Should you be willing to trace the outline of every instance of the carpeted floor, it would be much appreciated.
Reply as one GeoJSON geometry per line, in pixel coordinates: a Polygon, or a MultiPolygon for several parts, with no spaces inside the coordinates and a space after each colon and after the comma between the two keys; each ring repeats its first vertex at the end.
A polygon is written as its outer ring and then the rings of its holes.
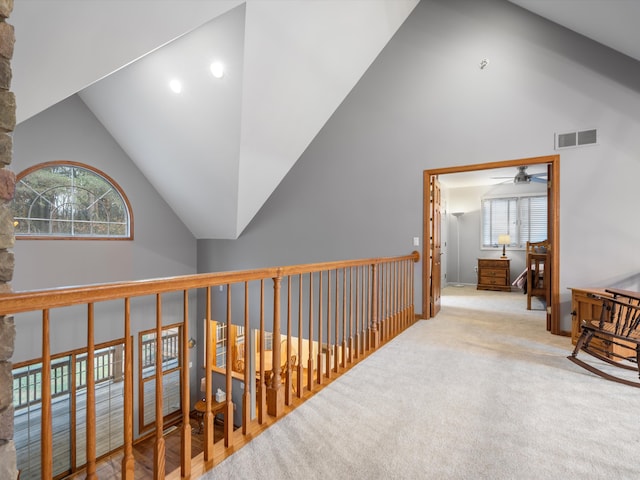
{"type": "Polygon", "coordinates": [[[418,322],[230,457],[201,478],[208,479],[597,479],[640,479],[640,466],[633,459],[640,443],[640,390],[598,378],[565,359],[572,349],[570,338],[553,336],[546,332],[544,310],[526,311],[526,297],[520,293],[478,292],[471,286],[460,288],[450,287],[444,290],[441,313],[434,319],[418,322]]]}

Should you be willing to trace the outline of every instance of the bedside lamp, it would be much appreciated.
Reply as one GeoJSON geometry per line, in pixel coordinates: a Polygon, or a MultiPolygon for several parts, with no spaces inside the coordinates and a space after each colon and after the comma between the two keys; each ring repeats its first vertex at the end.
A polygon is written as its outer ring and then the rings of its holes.
{"type": "Polygon", "coordinates": [[[499,235],[498,240],[498,245],[502,245],[503,247],[502,254],[501,258],[507,258],[505,249],[507,244],[508,246],[511,242],[510,235],[508,234],[502,234],[504,235],[499,235]]]}

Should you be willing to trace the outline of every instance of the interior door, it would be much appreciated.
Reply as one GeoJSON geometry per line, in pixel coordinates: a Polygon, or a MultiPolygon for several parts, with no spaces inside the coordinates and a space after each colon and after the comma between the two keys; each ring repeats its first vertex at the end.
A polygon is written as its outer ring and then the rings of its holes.
{"type": "MultiPolygon", "coordinates": [[[[553,268],[554,263],[552,257],[554,254],[553,250],[557,247],[553,242],[554,236],[554,223],[553,219],[554,215],[554,206],[555,198],[554,193],[551,187],[553,180],[553,171],[552,164],[547,164],[547,239],[549,240],[551,247],[545,267],[550,269],[545,276],[547,284],[544,286],[547,291],[546,299],[552,299],[552,296],[553,268]]],[[[551,305],[547,305],[546,312],[546,325],[547,331],[556,330],[552,328],[552,312],[551,305]]]]}
{"type": "Polygon", "coordinates": [[[434,316],[439,312],[441,304],[441,190],[439,181],[437,176],[432,176],[430,184],[430,195],[431,199],[430,218],[430,236],[429,240],[430,244],[430,260],[431,264],[430,275],[430,283],[431,287],[430,296],[430,317],[434,316]]]}

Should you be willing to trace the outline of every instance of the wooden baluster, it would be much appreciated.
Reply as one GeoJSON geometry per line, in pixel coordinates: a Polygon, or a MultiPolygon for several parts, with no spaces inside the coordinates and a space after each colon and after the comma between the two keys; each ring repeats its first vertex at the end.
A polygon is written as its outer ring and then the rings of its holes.
{"type": "Polygon", "coordinates": [[[323,303],[323,272],[321,271],[319,272],[318,303],[318,344],[316,381],[319,386],[323,383],[322,376],[323,367],[322,356],[322,345],[323,337],[322,333],[323,315],[323,311],[322,307],[323,303]]]}
{"type": "Polygon", "coordinates": [[[121,478],[124,480],[134,480],[135,462],[133,451],[133,340],[131,334],[130,297],[124,298],[124,334],[125,338],[124,393],[123,417],[124,437],[124,453],[122,461],[122,469],[121,478]]]}
{"type": "Polygon", "coordinates": [[[355,288],[355,317],[354,352],[354,359],[358,359],[360,355],[361,350],[360,337],[361,339],[360,332],[361,328],[360,327],[361,322],[360,319],[360,281],[361,267],[357,265],[356,269],[355,288]]]}
{"type": "Polygon", "coordinates": [[[363,354],[370,349],[370,340],[371,336],[370,331],[370,304],[371,300],[370,283],[370,278],[371,274],[370,270],[370,266],[363,266],[362,301],[362,330],[363,354]]]}
{"type": "Polygon", "coordinates": [[[250,333],[249,308],[249,293],[248,282],[244,281],[244,329],[245,333],[244,348],[244,373],[243,371],[245,385],[242,403],[242,432],[245,436],[248,432],[249,424],[251,420],[251,393],[252,389],[249,384],[250,374],[250,346],[249,337],[250,333]]]}
{"type": "Polygon", "coordinates": [[[339,337],[340,332],[339,307],[339,282],[338,271],[336,268],[335,275],[335,303],[334,326],[334,334],[333,357],[334,357],[333,364],[333,368],[334,372],[338,372],[341,360],[340,359],[340,347],[341,343],[339,337]]]}
{"type": "Polygon", "coordinates": [[[391,335],[394,336],[398,333],[398,301],[397,303],[398,295],[398,264],[395,262],[391,262],[391,313],[393,320],[391,323],[391,335]]]}
{"type": "MultiPolygon", "coordinates": [[[[342,323],[343,327],[342,342],[342,367],[347,368],[347,355],[350,363],[351,361],[351,340],[347,341],[347,325],[351,320],[351,277],[349,274],[349,288],[347,289],[347,270],[345,266],[343,269],[343,318],[342,323]],[[349,316],[347,316],[347,290],[349,291],[349,316]],[[349,349],[347,353],[347,345],[349,349]]],[[[351,331],[351,327],[349,327],[349,334],[351,331]]]]}
{"type": "Polygon", "coordinates": [[[96,479],[96,438],[95,383],[95,360],[94,325],[94,304],[89,302],[87,317],[87,362],[86,401],[86,479],[96,479]]]}
{"type": "Polygon", "coordinates": [[[53,478],[52,427],[51,394],[51,367],[50,344],[50,314],[48,309],[44,309],[42,320],[42,359],[41,382],[41,474],[42,480],[49,480],[53,478]]]}
{"type": "MultiPolygon", "coordinates": [[[[410,265],[410,286],[409,290],[410,294],[410,314],[411,322],[414,323],[415,319],[415,313],[414,308],[415,310],[414,283],[414,265],[412,262],[410,265]]],[[[415,261],[415,262],[419,261],[419,256],[415,261]]]]}
{"type": "Polygon", "coordinates": [[[190,478],[191,474],[191,441],[190,406],[190,394],[189,355],[189,314],[188,291],[184,289],[183,294],[183,311],[182,334],[182,359],[181,372],[182,394],[182,418],[181,441],[181,451],[180,458],[181,474],[182,478],[190,478]]]}
{"type": "Polygon", "coordinates": [[[399,294],[400,309],[401,313],[400,318],[400,330],[404,330],[407,326],[405,293],[406,281],[405,270],[406,264],[404,260],[399,263],[399,280],[400,284],[399,289],[400,289],[399,294]]]}
{"type": "Polygon", "coordinates": [[[313,387],[313,367],[314,363],[313,356],[313,298],[313,274],[311,271],[309,274],[309,322],[308,337],[309,335],[308,344],[308,357],[307,380],[307,388],[310,392],[313,387]]]}
{"type": "Polygon", "coordinates": [[[413,323],[413,319],[409,316],[410,300],[410,290],[409,292],[410,279],[409,275],[410,269],[410,265],[409,260],[404,262],[404,299],[405,321],[405,327],[409,326],[413,323]]]}
{"type": "Polygon", "coordinates": [[[292,293],[291,276],[287,276],[287,331],[286,360],[285,365],[286,371],[284,372],[285,376],[285,404],[290,406],[292,398],[292,384],[291,380],[292,372],[291,360],[292,352],[291,346],[292,338],[291,334],[292,324],[292,310],[291,297],[292,293]]]}
{"type": "MultiPolygon", "coordinates": [[[[226,321],[226,328],[227,336],[225,357],[226,372],[225,399],[224,430],[224,443],[225,447],[229,447],[231,443],[233,431],[233,421],[234,413],[232,395],[232,360],[233,356],[232,351],[231,333],[232,323],[232,303],[231,299],[232,291],[232,285],[227,283],[227,298],[226,321]]],[[[214,417],[211,422],[216,422],[214,417]]]]}
{"type": "Polygon", "coordinates": [[[299,399],[302,397],[303,389],[303,380],[304,382],[303,374],[304,372],[302,359],[303,339],[303,323],[302,319],[303,315],[303,276],[301,273],[299,276],[298,305],[298,360],[296,364],[297,371],[296,382],[296,393],[299,399]]]}
{"type": "Polygon", "coordinates": [[[212,394],[211,375],[213,364],[213,353],[215,346],[213,343],[213,338],[211,324],[211,287],[206,287],[205,326],[205,391],[204,395],[205,405],[205,412],[202,417],[202,421],[204,426],[203,442],[204,456],[204,461],[208,463],[213,461],[214,432],[211,409],[211,398],[212,394]]]}
{"type": "Polygon", "coordinates": [[[394,266],[392,262],[387,263],[387,292],[386,296],[387,302],[387,342],[393,334],[393,326],[395,314],[394,310],[393,299],[394,278],[393,276],[394,270],[394,266]]]}
{"type": "Polygon", "coordinates": [[[284,397],[281,383],[280,348],[280,323],[281,299],[280,295],[281,291],[281,276],[273,277],[274,286],[273,317],[272,368],[270,385],[267,389],[267,410],[269,415],[277,417],[281,416],[284,410],[284,397]]]}
{"type": "Polygon", "coordinates": [[[385,301],[386,273],[386,266],[383,262],[378,265],[378,287],[376,290],[378,294],[377,311],[377,320],[379,339],[379,343],[386,341],[385,326],[386,326],[385,315],[385,306],[384,299],[385,301]]]}
{"type": "MultiPolygon", "coordinates": [[[[331,271],[327,271],[327,332],[326,337],[325,360],[325,374],[326,378],[330,379],[332,369],[331,365],[331,361],[333,353],[331,343],[331,275],[331,271]]],[[[337,282],[337,270],[336,272],[336,284],[337,282]]]]}
{"type": "Polygon", "coordinates": [[[160,480],[165,478],[165,446],[163,434],[163,377],[162,362],[163,358],[162,343],[162,313],[161,294],[156,294],[156,334],[155,379],[155,429],[154,468],[154,480],[160,480]]]}
{"type": "Polygon", "coordinates": [[[369,287],[369,291],[371,296],[371,305],[370,336],[369,334],[370,342],[370,349],[375,350],[379,347],[380,339],[378,316],[378,271],[377,264],[373,264],[371,267],[371,278],[369,287]]]}
{"type": "Polygon", "coordinates": [[[264,416],[267,412],[266,407],[266,384],[264,358],[265,353],[264,350],[265,346],[264,305],[264,282],[263,278],[260,282],[260,320],[259,343],[259,379],[260,377],[258,396],[259,394],[258,416],[258,420],[261,425],[265,419],[264,416]]]}

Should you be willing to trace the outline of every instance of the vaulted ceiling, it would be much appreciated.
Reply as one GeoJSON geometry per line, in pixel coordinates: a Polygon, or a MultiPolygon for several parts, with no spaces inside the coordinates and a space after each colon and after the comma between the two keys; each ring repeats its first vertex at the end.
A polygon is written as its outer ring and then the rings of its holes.
{"type": "MultiPolygon", "coordinates": [[[[417,4],[419,0],[131,0],[125,1],[16,0],[10,20],[16,30],[12,88],[18,100],[18,124],[72,95],[79,96],[197,238],[237,238],[417,4]],[[226,65],[222,79],[211,76],[209,65],[216,60],[226,65]],[[174,93],[168,86],[173,78],[182,81],[182,92],[174,93]]],[[[640,2],[609,0],[543,2],[534,0],[510,1],[640,60],[640,32],[630,20],[640,18],[640,2]]]]}

